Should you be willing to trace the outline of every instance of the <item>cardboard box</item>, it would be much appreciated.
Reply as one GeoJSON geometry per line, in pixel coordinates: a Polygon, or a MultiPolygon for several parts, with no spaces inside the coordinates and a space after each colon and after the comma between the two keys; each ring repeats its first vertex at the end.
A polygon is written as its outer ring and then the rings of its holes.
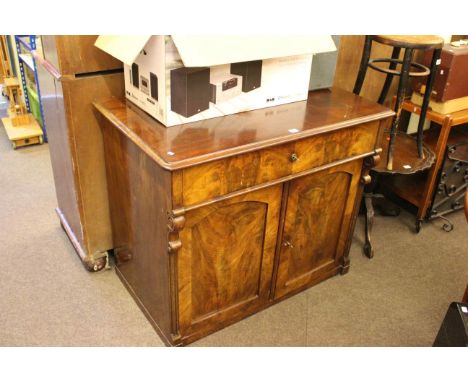
{"type": "Polygon", "coordinates": [[[337,50],[330,36],[279,36],[269,37],[247,36],[173,36],[100,36],[96,41],[95,45],[120,60],[124,63],[126,97],[166,126],[170,126],[298,101],[307,99],[312,58],[312,54],[337,50]]]}

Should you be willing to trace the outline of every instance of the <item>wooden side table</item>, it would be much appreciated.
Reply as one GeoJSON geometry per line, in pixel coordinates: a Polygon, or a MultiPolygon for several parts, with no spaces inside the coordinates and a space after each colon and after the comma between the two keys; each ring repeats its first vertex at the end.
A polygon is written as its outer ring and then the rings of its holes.
{"type": "MultiPolygon", "coordinates": [[[[425,132],[425,144],[429,146],[434,152],[436,156],[436,160],[429,170],[425,172],[409,176],[396,176],[383,179],[383,184],[385,188],[418,208],[416,220],[416,227],[418,232],[421,227],[422,221],[426,218],[432,203],[439,172],[443,163],[445,150],[448,144],[453,144],[468,139],[468,129],[453,129],[462,124],[468,123],[468,109],[460,111],[449,114],[443,114],[429,110],[426,115],[426,119],[441,125],[440,129],[436,128],[432,128],[425,132]]],[[[405,100],[402,106],[402,110],[420,115],[421,107],[413,103],[409,100],[405,100]]]]}

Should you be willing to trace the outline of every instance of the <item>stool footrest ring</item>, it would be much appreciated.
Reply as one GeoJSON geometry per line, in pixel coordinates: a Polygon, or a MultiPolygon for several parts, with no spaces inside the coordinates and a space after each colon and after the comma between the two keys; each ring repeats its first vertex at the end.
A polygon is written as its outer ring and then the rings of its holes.
{"type": "MultiPolygon", "coordinates": [[[[402,75],[400,71],[387,68],[382,68],[373,64],[382,62],[387,63],[391,63],[402,64],[403,62],[402,60],[389,58],[378,58],[374,59],[369,59],[368,66],[380,72],[399,76],[402,75]]],[[[429,68],[423,65],[418,63],[413,62],[409,64],[412,65],[410,66],[423,70],[421,71],[413,72],[409,72],[409,77],[421,77],[428,76],[430,72],[429,68]]]]}

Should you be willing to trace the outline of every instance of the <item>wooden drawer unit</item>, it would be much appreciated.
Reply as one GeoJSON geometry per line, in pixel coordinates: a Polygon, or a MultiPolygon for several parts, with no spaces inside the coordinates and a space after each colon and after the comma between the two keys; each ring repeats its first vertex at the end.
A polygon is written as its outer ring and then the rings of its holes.
{"type": "Polygon", "coordinates": [[[380,152],[378,140],[383,125],[393,113],[388,109],[338,89],[310,93],[309,101],[280,107],[282,121],[278,122],[277,108],[249,112],[241,116],[231,116],[182,127],[166,128],[123,101],[112,99],[94,103],[101,114],[114,247],[118,274],[145,314],[167,344],[183,345],[222,328],[338,273],[347,273],[349,266],[348,252],[363,186],[367,173],[380,152]],[[249,120],[248,134],[234,121],[249,120]],[[253,130],[251,120],[257,121],[257,130],[253,130]]]}
{"type": "Polygon", "coordinates": [[[181,170],[176,176],[178,182],[182,181],[182,205],[187,206],[192,205],[243,189],[313,169],[346,158],[350,158],[367,154],[375,148],[377,138],[375,132],[378,127],[379,121],[365,124],[311,138],[307,138],[261,150],[251,152],[199,165],[181,170]]]}

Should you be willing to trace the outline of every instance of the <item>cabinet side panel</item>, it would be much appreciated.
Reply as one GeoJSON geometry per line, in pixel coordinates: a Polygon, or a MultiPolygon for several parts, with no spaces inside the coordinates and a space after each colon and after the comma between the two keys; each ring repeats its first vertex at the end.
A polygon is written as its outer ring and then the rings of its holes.
{"type": "Polygon", "coordinates": [[[41,85],[41,98],[44,115],[44,120],[47,127],[48,140],[58,206],[66,220],[75,237],[83,248],[84,243],[80,217],[78,196],[76,192],[78,181],[75,176],[74,170],[76,161],[74,149],[74,145],[67,126],[62,88],[61,83],[45,70],[42,66],[38,65],[37,70],[38,79],[41,85]]]}
{"type": "Polygon", "coordinates": [[[100,75],[63,80],[64,99],[66,107],[69,130],[73,138],[76,154],[75,170],[79,181],[78,190],[80,194],[82,223],[84,232],[84,237],[89,254],[93,254],[103,252],[113,247],[110,221],[103,151],[102,135],[92,102],[102,97],[116,96],[123,97],[124,89],[123,72],[105,75],[100,75]]]}
{"type": "Polygon", "coordinates": [[[171,312],[168,245],[167,238],[168,233],[167,226],[168,222],[167,213],[171,207],[171,174],[156,165],[151,159],[107,121],[103,122],[104,144],[113,236],[115,246],[114,250],[118,271],[139,305],[166,342],[171,334],[171,312]]]}

